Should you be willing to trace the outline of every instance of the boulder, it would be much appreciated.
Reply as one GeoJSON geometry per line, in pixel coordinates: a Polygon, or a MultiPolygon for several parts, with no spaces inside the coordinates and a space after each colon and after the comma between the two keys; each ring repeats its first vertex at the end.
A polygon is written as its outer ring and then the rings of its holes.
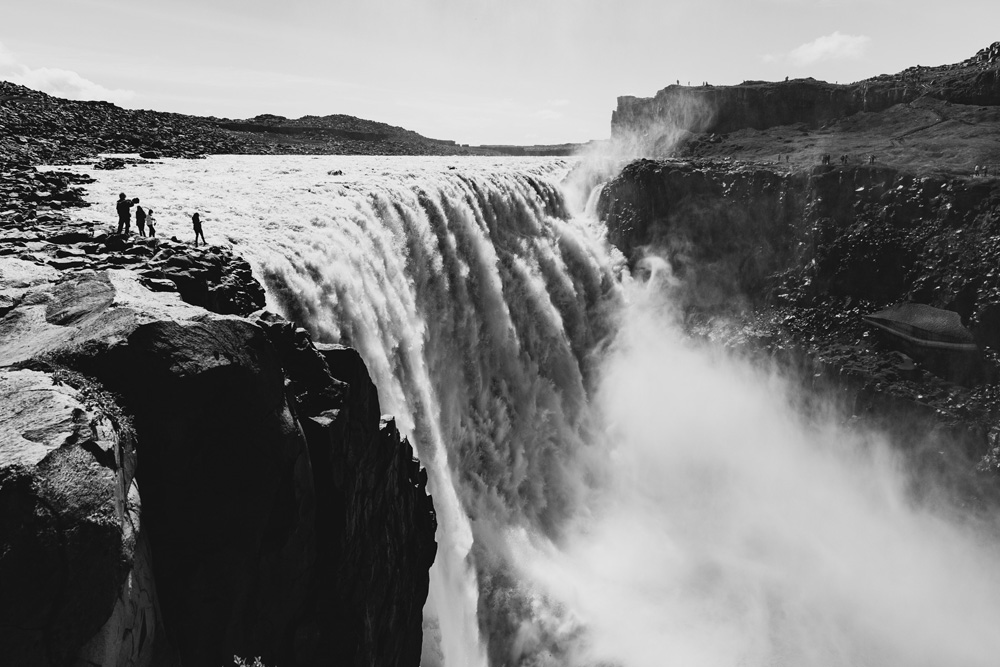
{"type": "Polygon", "coordinates": [[[6,664],[44,667],[71,664],[75,660],[98,665],[146,665],[150,662],[156,625],[155,592],[139,522],[139,499],[134,479],[135,463],[132,432],[120,414],[108,413],[96,404],[93,389],[88,397],[45,373],[32,370],[0,370],[0,583],[0,651],[6,664]]]}
{"type": "Polygon", "coordinates": [[[922,362],[925,367],[943,378],[965,384],[977,382],[983,378],[986,371],[984,359],[971,331],[964,326],[958,313],[918,303],[905,302],[863,317],[866,322],[879,329],[890,346],[922,362]]]}

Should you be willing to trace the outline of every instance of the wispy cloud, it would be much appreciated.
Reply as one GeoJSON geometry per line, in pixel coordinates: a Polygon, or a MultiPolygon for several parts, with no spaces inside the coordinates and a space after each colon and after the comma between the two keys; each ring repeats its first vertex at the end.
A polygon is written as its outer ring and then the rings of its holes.
{"type": "Polygon", "coordinates": [[[133,91],[120,89],[111,89],[90,80],[71,70],[45,67],[33,68],[19,61],[15,54],[0,43],[0,79],[45,92],[58,97],[77,100],[101,100],[122,103],[129,101],[136,95],[133,91]]]}
{"type": "Polygon", "coordinates": [[[787,62],[799,66],[804,66],[823,61],[853,59],[863,56],[870,40],[869,36],[861,35],[848,35],[836,31],[831,34],[819,37],[792,50],[786,54],[774,55],[764,55],[763,60],[768,63],[787,62]]]}

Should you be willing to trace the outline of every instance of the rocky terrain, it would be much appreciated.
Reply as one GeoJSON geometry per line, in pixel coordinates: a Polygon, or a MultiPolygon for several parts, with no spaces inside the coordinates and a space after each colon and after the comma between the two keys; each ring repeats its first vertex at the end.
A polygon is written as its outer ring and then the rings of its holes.
{"type": "Polygon", "coordinates": [[[175,665],[217,667],[239,654],[286,666],[328,664],[331,655],[348,664],[418,665],[420,660],[422,611],[435,552],[435,517],[424,472],[390,419],[380,415],[378,394],[358,353],[346,347],[313,344],[305,331],[263,310],[263,291],[245,261],[218,247],[194,248],[171,239],[126,237],[68,220],[67,209],[81,205],[79,176],[8,165],[0,174],[0,656],[10,665],[175,665]]]}
{"type": "Polygon", "coordinates": [[[128,110],[107,102],[86,102],[66,100],[8,82],[0,81],[0,167],[5,161],[20,164],[58,164],[93,159],[100,153],[147,153],[152,157],[198,157],[209,154],[347,154],[370,155],[441,155],[496,154],[492,151],[460,146],[452,141],[429,139],[409,130],[345,115],[309,116],[294,120],[267,114],[246,120],[235,120],[142,110],[128,110]]]}

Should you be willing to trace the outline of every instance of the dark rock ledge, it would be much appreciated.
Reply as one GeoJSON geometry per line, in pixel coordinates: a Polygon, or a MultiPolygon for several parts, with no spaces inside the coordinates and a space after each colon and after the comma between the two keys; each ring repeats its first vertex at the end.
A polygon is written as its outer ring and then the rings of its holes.
{"type": "Polygon", "coordinates": [[[435,552],[435,516],[424,473],[391,419],[381,417],[377,392],[358,353],[346,347],[313,344],[305,330],[262,310],[263,292],[245,261],[220,248],[197,249],[169,240],[128,239],[69,223],[61,210],[72,176],[7,168],[0,196],[0,656],[10,665],[173,665],[219,667],[238,653],[281,665],[418,665],[422,611],[435,552]]]}

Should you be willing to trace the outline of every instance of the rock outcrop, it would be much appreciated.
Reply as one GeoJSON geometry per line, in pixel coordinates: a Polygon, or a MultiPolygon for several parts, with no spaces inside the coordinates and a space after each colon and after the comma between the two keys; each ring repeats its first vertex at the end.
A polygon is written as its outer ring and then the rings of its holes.
{"type": "Polygon", "coordinates": [[[897,429],[901,442],[917,443],[946,434],[954,447],[946,452],[940,442],[926,447],[936,467],[943,457],[966,461],[964,469],[1000,470],[1000,430],[994,418],[1000,411],[996,363],[1000,350],[1000,179],[912,174],[897,168],[874,165],[818,165],[806,172],[793,172],[768,164],[673,159],[635,161],[604,187],[597,207],[609,227],[609,238],[638,266],[646,253],[668,257],[681,280],[680,294],[689,331],[739,348],[761,350],[797,371],[810,384],[817,378],[837,378],[831,391],[853,396],[845,410],[878,422],[880,428],[897,429]],[[908,300],[953,311],[972,332],[982,354],[963,356],[961,363],[895,351],[863,317],[908,300]]]}
{"type": "Polygon", "coordinates": [[[672,149],[683,133],[728,133],[747,128],[761,130],[773,127],[802,124],[813,129],[829,121],[861,112],[878,112],[897,104],[908,103],[926,97],[957,104],[980,105],[1000,105],[1000,60],[995,56],[1000,50],[1000,41],[961,63],[932,67],[916,66],[894,75],[881,75],[855,83],[838,85],[808,78],[782,82],[749,81],[733,86],[693,86],[672,85],[660,90],[653,98],[619,97],[611,122],[612,139],[626,143],[645,155],[662,155],[662,151],[672,149]]]}
{"type": "Polygon", "coordinates": [[[0,651],[18,664],[175,665],[217,667],[235,654],[262,656],[269,665],[328,665],[332,655],[345,664],[419,664],[422,609],[435,550],[435,519],[424,473],[391,421],[380,418],[377,394],[358,355],[345,348],[313,345],[305,331],[264,312],[251,320],[212,313],[183,301],[184,292],[151,292],[130,269],[56,269],[47,261],[0,256],[0,287],[8,305],[0,318],[0,389],[4,394],[0,454],[0,543],[0,651]]]}
{"type": "Polygon", "coordinates": [[[89,665],[150,665],[157,620],[148,546],[140,529],[139,500],[135,477],[134,436],[128,419],[119,412],[110,397],[80,377],[63,370],[53,374],[27,369],[0,370],[0,623],[0,653],[9,665],[69,665],[76,660],[89,665]]]}
{"type": "Polygon", "coordinates": [[[768,278],[794,264],[801,253],[799,226],[806,202],[804,178],[758,165],[670,160],[640,160],[630,164],[602,190],[597,209],[609,228],[609,240],[634,262],[646,254],[666,255],[687,289],[687,300],[703,308],[731,304],[734,298],[758,301],[765,296],[768,278]]]}

